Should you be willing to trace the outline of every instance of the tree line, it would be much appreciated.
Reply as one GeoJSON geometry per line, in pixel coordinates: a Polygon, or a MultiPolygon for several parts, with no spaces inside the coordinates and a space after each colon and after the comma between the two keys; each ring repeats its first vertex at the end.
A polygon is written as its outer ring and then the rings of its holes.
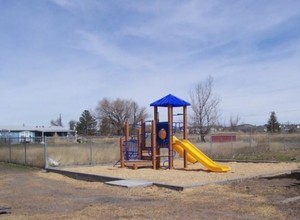
{"type": "MultiPolygon", "coordinates": [[[[149,115],[148,114],[145,107],[140,107],[135,101],[128,99],[122,99],[118,98],[114,100],[111,100],[107,98],[104,98],[99,101],[94,111],[86,110],[83,111],[78,121],[72,120],[69,123],[70,130],[76,130],[79,135],[91,136],[96,135],[124,135],[124,123],[127,121],[134,126],[143,119],[147,119],[149,115]]],[[[216,95],[213,90],[214,82],[213,78],[210,76],[204,80],[198,83],[191,89],[189,94],[192,112],[190,119],[190,125],[191,131],[199,134],[201,141],[205,143],[205,136],[210,132],[213,127],[220,127],[220,118],[219,105],[221,100],[219,96],[216,95]]],[[[272,112],[267,124],[266,127],[268,131],[274,133],[280,131],[280,125],[277,120],[275,112],[272,112]]],[[[232,131],[236,131],[238,124],[240,120],[239,115],[235,117],[230,117],[229,124],[229,129],[232,131]]],[[[51,125],[62,126],[61,114],[58,119],[51,121],[51,125]]]]}
{"type": "MultiPolygon", "coordinates": [[[[124,123],[127,121],[134,126],[143,119],[147,119],[149,115],[148,114],[145,107],[140,107],[135,101],[127,99],[119,99],[111,100],[107,98],[103,98],[98,104],[94,111],[84,110],[78,121],[72,120],[69,122],[70,130],[76,130],[79,135],[83,135],[90,136],[98,134],[103,135],[124,135],[124,123]]],[[[218,123],[219,115],[218,106],[220,102],[220,98],[213,93],[213,79],[210,75],[206,80],[198,83],[190,92],[191,106],[193,113],[191,126],[199,132],[202,141],[205,141],[205,135],[208,134],[212,127],[218,123]]],[[[61,120],[61,116],[59,119],[50,121],[53,125],[57,125],[61,120]]]]}
{"type": "Polygon", "coordinates": [[[133,125],[144,119],[148,117],[145,107],[140,107],[135,101],[126,99],[121,99],[111,100],[107,98],[103,98],[98,104],[94,112],[88,110],[84,110],[80,117],[78,122],[73,120],[69,122],[70,129],[76,130],[78,134],[82,135],[91,136],[98,134],[103,135],[122,135],[124,131],[124,125],[126,121],[133,125]]]}

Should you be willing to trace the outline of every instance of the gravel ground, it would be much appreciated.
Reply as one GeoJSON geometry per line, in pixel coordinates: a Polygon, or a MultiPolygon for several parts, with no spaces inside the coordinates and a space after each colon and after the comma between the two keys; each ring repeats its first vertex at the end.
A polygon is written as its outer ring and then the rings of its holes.
{"type": "MultiPolygon", "coordinates": [[[[154,186],[143,188],[128,188],[109,186],[102,183],[81,181],[73,179],[54,173],[46,173],[40,170],[26,167],[0,163],[0,207],[11,207],[11,214],[0,215],[0,219],[71,219],[248,219],[285,219],[298,220],[300,215],[300,190],[300,176],[287,175],[264,178],[252,178],[221,185],[211,184],[186,190],[180,192],[154,186]]],[[[263,166],[273,166],[273,171],[279,172],[278,164],[244,164],[249,168],[257,169],[255,173],[259,173],[263,166]]],[[[299,164],[282,164],[280,171],[290,168],[299,167],[299,164]]],[[[143,170],[113,169],[109,171],[136,173],[143,170]]],[[[183,171],[192,175],[203,174],[214,174],[196,170],[195,172],[183,171]]],[[[232,166],[234,175],[236,168],[242,168],[243,163],[232,166]]],[[[174,170],[169,173],[182,172],[174,170]]],[[[157,174],[161,172],[149,170],[157,174]]],[[[219,175],[231,175],[229,174],[217,174],[219,175]]]]}
{"type": "Polygon", "coordinates": [[[175,161],[174,164],[176,169],[171,170],[167,169],[155,170],[148,168],[144,168],[136,170],[125,168],[122,169],[117,167],[107,166],[80,167],[64,168],[65,170],[99,175],[117,177],[127,179],[132,179],[147,180],[159,183],[182,186],[197,185],[205,184],[237,179],[254,177],[264,175],[286,172],[295,169],[300,168],[300,163],[238,163],[234,162],[226,163],[221,163],[231,167],[231,171],[224,173],[209,172],[199,164],[189,164],[187,169],[185,170],[179,167],[183,167],[182,161],[175,161]]]}

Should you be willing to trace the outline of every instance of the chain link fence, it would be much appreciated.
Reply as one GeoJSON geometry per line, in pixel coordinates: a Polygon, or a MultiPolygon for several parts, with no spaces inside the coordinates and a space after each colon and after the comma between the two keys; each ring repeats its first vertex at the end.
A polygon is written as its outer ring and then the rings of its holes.
{"type": "Polygon", "coordinates": [[[38,167],[43,167],[45,163],[44,164],[45,159],[44,154],[45,149],[45,145],[39,140],[32,138],[29,140],[24,140],[17,138],[3,138],[1,139],[0,140],[0,161],[26,165],[38,167]]]}
{"type": "Polygon", "coordinates": [[[259,133],[254,133],[250,132],[248,133],[237,133],[233,134],[231,139],[223,141],[218,142],[213,140],[213,135],[207,135],[207,143],[200,143],[200,138],[196,136],[190,136],[189,139],[194,143],[205,153],[209,156],[214,159],[241,160],[253,160],[276,161],[300,161],[300,133],[283,133],[279,134],[259,133]]]}
{"type": "MultiPolygon", "coordinates": [[[[0,139],[0,161],[26,165],[43,168],[49,166],[59,167],[68,166],[74,166],[106,164],[114,164],[118,162],[120,158],[119,137],[88,137],[79,139],[74,137],[47,137],[44,142],[40,139],[24,139],[4,138],[0,139]]],[[[285,133],[279,134],[257,133],[236,133],[234,138],[225,141],[215,142],[211,135],[206,136],[207,142],[204,143],[200,142],[200,137],[196,135],[189,135],[189,140],[210,157],[215,160],[227,160],[288,161],[295,161],[300,162],[300,133],[293,134],[285,133]]],[[[181,134],[176,134],[179,138],[181,134]]]]}
{"type": "Polygon", "coordinates": [[[65,166],[88,165],[115,163],[119,160],[119,138],[90,138],[90,137],[78,139],[74,137],[46,137],[44,141],[39,140],[41,139],[22,140],[18,138],[12,138],[0,139],[0,161],[14,163],[43,168],[51,166],[65,166]]]}

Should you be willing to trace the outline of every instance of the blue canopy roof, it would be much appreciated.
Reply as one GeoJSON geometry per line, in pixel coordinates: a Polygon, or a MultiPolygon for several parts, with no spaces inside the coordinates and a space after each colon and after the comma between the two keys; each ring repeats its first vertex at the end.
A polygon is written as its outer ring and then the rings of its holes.
{"type": "Polygon", "coordinates": [[[190,103],[183,100],[171,94],[168,95],[150,104],[150,106],[164,107],[168,107],[170,104],[173,107],[180,107],[192,105],[190,103]]]}

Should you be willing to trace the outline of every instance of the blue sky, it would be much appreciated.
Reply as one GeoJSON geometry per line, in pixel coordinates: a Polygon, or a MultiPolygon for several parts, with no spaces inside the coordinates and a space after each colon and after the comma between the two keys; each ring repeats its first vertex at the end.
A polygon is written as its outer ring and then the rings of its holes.
{"type": "Polygon", "coordinates": [[[220,1],[208,0],[164,1],[145,1],[52,0],[0,0],[0,90],[1,96],[0,125],[50,125],[50,121],[62,114],[63,121],[66,126],[70,120],[78,120],[82,112],[86,109],[94,111],[99,101],[105,97],[112,99],[121,98],[134,100],[141,106],[145,106],[152,113],[149,104],[170,93],[189,101],[189,92],[196,84],[210,76],[214,77],[214,92],[221,98],[220,109],[222,123],[228,123],[230,116],[240,116],[240,123],[249,123],[259,125],[267,122],[271,111],[275,111],[280,123],[300,123],[300,0],[262,0],[258,1],[246,0],[241,1],[235,0],[220,1]]]}

